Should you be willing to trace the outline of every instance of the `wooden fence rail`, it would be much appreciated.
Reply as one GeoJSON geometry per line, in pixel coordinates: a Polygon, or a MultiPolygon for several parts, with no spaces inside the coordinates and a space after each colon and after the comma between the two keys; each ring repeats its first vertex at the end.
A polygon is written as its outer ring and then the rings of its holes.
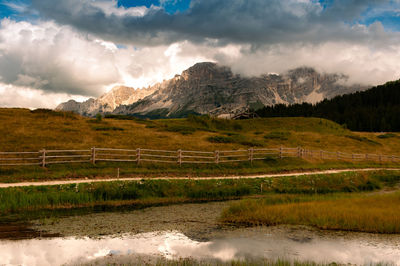
{"type": "Polygon", "coordinates": [[[385,162],[400,163],[400,156],[396,155],[348,153],[337,151],[334,152],[322,150],[304,149],[300,147],[290,148],[281,146],[277,148],[255,148],[235,150],[223,150],[209,151],[177,150],[142,149],[143,148],[131,149],[96,148],[77,150],[49,150],[43,149],[36,152],[0,152],[0,166],[17,166],[38,165],[44,167],[52,164],[87,163],[95,164],[98,162],[133,162],[139,164],[143,162],[169,163],[172,164],[213,164],[237,162],[251,162],[268,158],[278,158],[282,159],[287,157],[312,158],[324,160],[366,161],[385,162]]]}

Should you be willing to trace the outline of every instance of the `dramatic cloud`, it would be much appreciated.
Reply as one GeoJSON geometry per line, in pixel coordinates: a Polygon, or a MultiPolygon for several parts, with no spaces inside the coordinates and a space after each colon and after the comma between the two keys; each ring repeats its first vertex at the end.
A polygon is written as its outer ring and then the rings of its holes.
{"type": "Polygon", "coordinates": [[[14,107],[29,108],[33,109],[38,108],[55,108],[57,103],[68,101],[69,99],[73,98],[79,101],[83,101],[88,98],[76,95],[72,95],[63,93],[50,93],[35,89],[2,84],[0,82],[0,107],[14,107]]]}
{"type": "Polygon", "coordinates": [[[298,66],[311,66],[319,71],[343,73],[349,76],[348,82],[374,85],[400,78],[398,64],[400,57],[400,32],[375,18],[385,16],[399,16],[400,0],[331,0],[327,1],[307,0],[233,0],[229,1],[213,0],[192,0],[189,7],[175,12],[167,11],[165,7],[177,4],[181,0],[161,0],[159,6],[148,6],[124,7],[115,0],[62,0],[54,4],[54,0],[32,0],[31,6],[24,1],[1,1],[2,4],[18,15],[17,21],[7,17],[0,20],[0,106],[54,107],[61,101],[70,97],[78,100],[98,96],[118,84],[141,88],[172,77],[197,62],[212,61],[231,66],[234,72],[249,76],[272,72],[281,73],[298,66]]]}
{"type": "Polygon", "coordinates": [[[374,7],[385,6],[392,2],[389,0],[337,0],[325,9],[318,1],[308,0],[289,0],[285,1],[277,0],[251,0],[247,1],[239,0],[224,1],[216,0],[194,0],[188,10],[174,14],[169,14],[163,9],[159,7],[142,8],[139,12],[137,7],[126,9],[122,7],[116,8],[117,3],[106,1],[108,9],[102,8],[104,1],[80,0],[74,0],[62,1],[55,6],[52,0],[32,0],[33,5],[41,14],[62,24],[72,25],[78,29],[87,32],[115,41],[140,45],[156,45],[172,43],[178,41],[189,40],[196,43],[214,40],[221,44],[236,43],[259,45],[296,42],[319,43],[328,41],[371,42],[384,39],[386,43],[394,43],[398,41],[400,34],[386,34],[371,28],[360,26],[357,22],[372,4],[374,7]]]}
{"type": "Polygon", "coordinates": [[[49,22],[36,25],[26,22],[16,22],[5,19],[1,21],[0,36],[0,76],[3,83],[35,88],[53,92],[67,92],[72,94],[89,95],[97,94],[98,88],[111,83],[121,81],[120,75],[113,63],[114,59],[114,53],[100,42],[88,41],[84,35],[77,33],[66,27],[61,27],[49,22]]]}
{"type": "MultiPolygon", "coordinates": [[[[165,46],[136,48],[130,46],[119,49],[114,43],[101,40],[87,34],[80,33],[67,26],[60,26],[52,22],[41,22],[34,24],[27,22],[17,22],[7,19],[2,19],[0,26],[0,85],[3,89],[0,93],[1,100],[0,106],[10,106],[17,100],[9,95],[24,94],[26,90],[17,91],[21,88],[30,88],[38,98],[44,98],[38,101],[45,103],[49,96],[59,93],[61,96],[70,95],[77,99],[77,95],[97,97],[116,84],[123,84],[139,88],[150,85],[168,78],[199,61],[211,60],[199,54],[180,54],[181,49],[179,44],[165,46]]],[[[20,97],[19,101],[34,99],[34,97],[20,97]]],[[[60,101],[44,105],[55,107],[60,101]]],[[[36,103],[32,103],[29,107],[38,106],[36,103]]]]}
{"type": "Polygon", "coordinates": [[[367,45],[354,44],[350,45],[343,42],[329,42],[319,45],[302,44],[272,45],[253,52],[250,48],[242,49],[239,57],[232,58],[226,57],[219,57],[218,61],[231,66],[235,72],[241,73],[249,76],[272,72],[279,73],[301,66],[308,66],[313,67],[320,72],[333,73],[341,73],[345,74],[349,77],[348,84],[376,85],[400,78],[400,68],[397,66],[400,59],[400,45],[377,50],[372,48],[367,45]]]}

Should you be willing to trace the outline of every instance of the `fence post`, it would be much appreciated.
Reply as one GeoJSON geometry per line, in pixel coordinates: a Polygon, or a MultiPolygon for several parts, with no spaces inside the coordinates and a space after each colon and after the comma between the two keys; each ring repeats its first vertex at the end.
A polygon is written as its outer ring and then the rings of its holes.
{"type": "Polygon", "coordinates": [[[253,161],[254,149],[253,147],[248,150],[249,154],[249,160],[251,163],[251,165],[253,161]]]}
{"type": "Polygon", "coordinates": [[[279,158],[282,159],[283,157],[282,152],[282,148],[283,150],[282,146],[280,146],[279,153],[279,158]]]}
{"type": "Polygon", "coordinates": [[[182,151],[180,148],[177,153],[178,153],[178,161],[180,167],[182,163],[182,151]]]}
{"type": "Polygon", "coordinates": [[[44,149],[40,151],[42,154],[42,167],[45,167],[46,165],[46,150],[44,149]]]}
{"type": "Polygon", "coordinates": [[[301,156],[300,152],[301,153],[300,147],[297,147],[297,157],[300,158],[301,156]]]}
{"type": "Polygon", "coordinates": [[[354,160],[354,154],[352,152],[352,160],[354,160]]]}
{"type": "Polygon", "coordinates": [[[323,150],[320,150],[320,159],[323,159],[323,150]]]}
{"type": "Polygon", "coordinates": [[[394,155],[391,156],[392,163],[396,162],[395,161],[394,155]]]}
{"type": "Polygon", "coordinates": [[[368,154],[365,154],[365,159],[368,160],[368,154]]]}
{"type": "Polygon", "coordinates": [[[140,162],[141,153],[140,152],[140,148],[137,148],[136,151],[136,159],[138,165],[140,162]]]}
{"type": "Polygon", "coordinates": [[[215,152],[215,163],[218,164],[219,162],[219,152],[217,149],[215,152]]]}
{"type": "Polygon", "coordinates": [[[337,151],[337,160],[340,160],[340,153],[341,152],[337,151]]]}
{"type": "Polygon", "coordinates": [[[382,163],[382,155],[380,153],[379,158],[379,163],[382,163]]]}
{"type": "Polygon", "coordinates": [[[95,165],[96,163],[96,149],[94,146],[91,150],[92,156],[92,164],[95,165]]]}

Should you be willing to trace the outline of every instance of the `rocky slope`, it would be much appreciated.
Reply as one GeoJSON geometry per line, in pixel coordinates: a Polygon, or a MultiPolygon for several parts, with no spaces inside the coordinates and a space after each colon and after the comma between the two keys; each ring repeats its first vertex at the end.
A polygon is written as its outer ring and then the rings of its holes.
{"type": "Polygon", "coordinates": [[[97,99],[91,99],[83,103],[72,101],[61,104],[57,109],[74,111],[84,115],[94,115],[99,112],[108,113],[133,115],[147,117],[181,117],[190,113],[207,114],[228,117],[249,108],[259,108],[265,105],[273,105],[279,103],[286,103],[284,104],[307,102],[315,103],[324,99],[364,89],[360,86],[348,86],[342,85],[347,77],[340,74],[321,74],[310,68],[304,67],[295,69],[281,75],[271,74],[254,77],[244,77],[232,73],[229,67],[220,66],[214,63],[205,62],[196,64],[173,78],[145,89],[137,90],[126,87],[118,87],[97,99]]]}
{"type": "Polygon", "coordinates": [[[123,105],[128,105],[134,103],[143,98],[149,95],[154,92],[153,88],[151,87],[140,89],[135,89],[130,87],[122,86],[116,86],[109,92],[96,99],[91,98],[86,101],[81,103],[73,100],[63,103],[57,106],[56,110],[72,111],[87,116],[94,116],[98,113],[110,113],[114,111],[118,106],[123,105]]]}

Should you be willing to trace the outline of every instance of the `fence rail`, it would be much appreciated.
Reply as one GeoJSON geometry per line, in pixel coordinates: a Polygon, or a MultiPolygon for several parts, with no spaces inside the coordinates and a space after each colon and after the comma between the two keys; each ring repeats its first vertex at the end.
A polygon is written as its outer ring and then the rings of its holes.
{"type": "Polygon", "coordinates": [[[385,162],[400,163],[400,155],[395,155],[373,154],[348,153],[337,151],[331,151],[307,149],[299,147],[293,148],[289,147],[267,148],[255,148],[235,150],[200,151],[182,150],[178,150],[140,149],[100,148],[94,147],[90,149],[72,150],[49,150],[43,149],[36,152],[31,151],[15,152],[0,152],[0,166],[21,166],[36,165],[44,167],[53,164],[82,163],[112,162],[133,162],[139,164],[142,162],[149,162],[179,164],[213,164],[237,162],[251,162],[268,158],[277,158],[281,159],[290,157],[307,158],[312,158],[324,160],[365,161],[385,162]]]}

